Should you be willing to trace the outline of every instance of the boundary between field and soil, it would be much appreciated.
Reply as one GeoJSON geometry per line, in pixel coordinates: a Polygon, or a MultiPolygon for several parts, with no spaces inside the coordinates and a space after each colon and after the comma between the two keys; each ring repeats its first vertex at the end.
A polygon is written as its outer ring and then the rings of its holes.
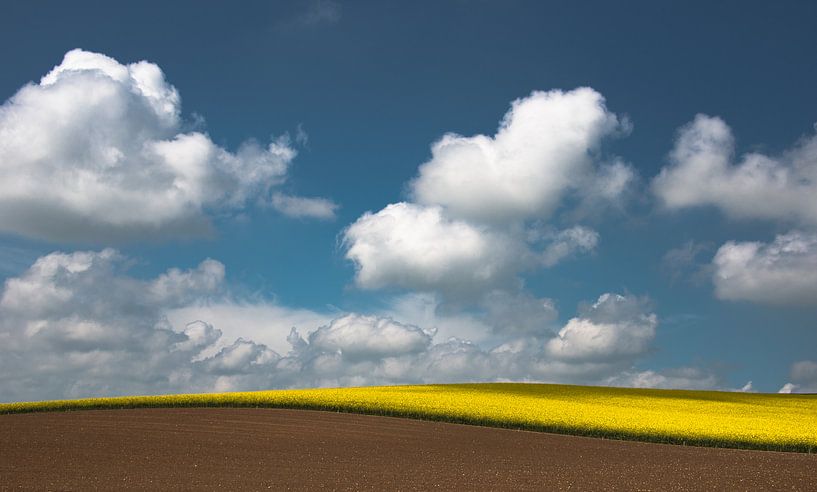
{"type": "MultiPolygon", "coordinates": [[[[270,394],[293,390],[270,390],[272,391],[115,397],[11,403],[0,403],[0,415],[39,412],[53,412],[155,408],[267,408],[337,412],[366,415],[372,415],[520,430],[619,440],[708,447],[808,453],[817,453],[817,444],[805,443],[775,443],[713,437],[697,437],[681,436],[596,427],[535,423],[514,420],[451,414],[443,414],[437,411],[400,410],[369,402],[365,405],[347,402],[327,401],[282,401],[269,398],[270,394]]],[[[812,395],[815,404],[814,423],[817,429],[817,395],[812,395]]],[[[294,390],[299,391],[322,391],[318,390],[294,390]]],[[[400,385],[389,388],[400,389],[400,385]]],[[[560,385],[540,385],[556,387],[560,385]]],[[[366,388],[347,388],[353,390],[366,388]]],[[[432,385],[436,387],[449,385],[432,385]]]]}

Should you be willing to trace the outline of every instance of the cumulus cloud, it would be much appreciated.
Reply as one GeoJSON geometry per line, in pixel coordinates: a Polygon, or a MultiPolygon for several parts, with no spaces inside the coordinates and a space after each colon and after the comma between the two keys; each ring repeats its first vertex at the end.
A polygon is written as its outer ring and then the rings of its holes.
{"type": "Polygon", "coordinates": [[[233,153],[215,144],[206,133],[183,130],[180,96],[157,65],[144,61],[124,65],[105,55],[76,49],[68,52],[63,61],[36,83],[28,83],[0,107],[0,231],[55,241],[99,241],[114,238],[160,237],[199,234],[209,231],[209,213],[231,211],[263,196],[286,179],[287,170],[297,153],[286,138],[277,139],[264,146],[248,140],[233,153]]]}
{"type": "Polygon", "coordinates": [[[514,101],[494,137],[479,135],[468,137],[448,133],[432,145],[432,159],[419,167],[419,175],[411,184],[412,195],[419,204],[443,206],[452,217],[480,221],[502,221],[550,217],[566,194],[591,184],[614,198],[623,190],[632,175],[623,167],[613,167],[596,174],[593,156],[604,137],[621,131],[626,125],[606,108],[604,98],[590,87],[568,91],[533,92],[530,96],[514,101]]]}
{"type": "Polygon", "coordinates": [[[663,169],[652,183],[653,191],[667,209],[677,209],[707,205],[717,207],[730,217],[741,219],[785,220],[810,225],[817,225],[817,135],[805,138],[778,157],[755,152],[745,154],[738,161],[734,160],[735,146],[734,136],[728,125],[720,118],[699,114],[693,121],[681,129],[674,148],[670,155],[670,165],[663,169]]]}
{"type": "Polygon", "coordinates": [[[451,290],[467,290],[487,284],[506,282],[518,268],[519,261],[525,261],[524,250],[510,238],[484,227],[446,217],[441,207],[428,207],[403,202],[389,205],[377,213],[366,213],[344,231],[344,240],[347,247],[346,256],[357,265],[356,283],[367,289],[395,286],[416,290],[425,290],[439,288],[451,290]]]}
{"type": "Polygon", "coordinates": [[[795,231],[787,234],[778,235],[772,243],[750,242],[728,242],[719,248],[713,260],[714,273],[713,278],[717,297],[727,300],[743,300],[763,303],[785,305],[813,305],[817,300],[817,235],[795,231]]]}
{"type": "Polygon", "coordinates": [[[584,226],[574,225],[559,232],[545,223],[562,204],[572,204],[574,218],[585,214],[587,209],[619,201],[636,177],[632,168],[620,161],[605,163],[600,161],[599,147],[604,137],[627,131],[630,124],[608,111],[602,96],[589,87],[570,91],[535,92],[528,97],[514,101],[495,136],[478,135],[470,137],[448,134],[432,145],[432,159],[420,166],[418,175],[409,185],[412,201],[392,204],[375,213],[367,212],[343,232],[346,255],[357,267],[356,284],[364,288],[397,287],[412,290],[436,291],[455,296],[477,296],[498,288],[507,288],[518,283],[517,275],[524,270],[552,266],[579,253],[593,252],[599,241],[598,233],[584,226]]]}
{"type": "MultiPolygon", "coordinates": [[[[22,274],[6,280],[0,294],[0,399],[6,401],[102,395],[141,394],[271,388],[282,384],[276,367],[284,357],[260,340],[277,342],[285,353],[291,349],[286,337],[293,326],[315,327],[330,321],[333,317],[304,310],[292,310],[263,301],[247,304],[231,301],[224,279],[224,265],[214,260],[204,260],[194,268],[184,270],[172,268],[153,278],[141,279],[128,274],[127,269],[132,262],[113,249],[69,253],[54,253],[41,257],[22,274]]],[[[381,327],[385,333],[391,333],[390,327],[381,327]]]]}
{"type": "Polygon", "coordinates": [[[122,274],[125,259],[114,250],[107,249],[99,252],[55,253],[39,258],[23,275],[6,280],[0,299],[0,365],[4,374],[2,394],[6,400],[82,395],[159,392],[186,387],[173,384],[196,354],[216,339],[219,333],[211,327],[195,323],[174,331],[162,316],[162,311],[188,301],[191,296],[206,297],[217,293],[224,275],[223,265],[208,259],[192,270],[173,270],[152,280],[141,280],[122,274]]]}
{"type": "Polygon", "coordinates": [[[329,199],[317,197],[304,197],[282,194],[284,193],[274,193],[271,199],[271,203],[274,208],[285,215],[292,217],[299,218],[333,219],[338,205],[329,199]]]}
{"type": "Polygon", "coordinates": [[[648,304],[646,300],[630,296],[624,296],[613,294],[603,294],[595,303],[581,308],[578,316],[571,319],[559,332],[557,337],[547,341],[546,350],[549,355],[559,360],[582,361],[587,360],[600,361],[632,358],[646,353],[654,337],[658,322],[655,314],[647,312],[648,304]]]}
{"type": "Polygon", "coordinates": [[[381,358],[415,353],[423,351],[430,345],[433,334],[411,325],[405,325],[391,319],[350,314],[334,320],[328,325],[319,328],[309,335],[309,343],[311,347],[327,352],[334,352],[347,359],[381,358]]]}

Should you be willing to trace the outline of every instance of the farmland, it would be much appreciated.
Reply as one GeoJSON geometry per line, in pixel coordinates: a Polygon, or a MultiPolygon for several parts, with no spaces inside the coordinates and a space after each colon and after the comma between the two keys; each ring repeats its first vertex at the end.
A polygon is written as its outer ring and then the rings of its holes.
{"type": "Polygon", "coordinates": [[[260,407],[322,410],[392,416],[618,439],[705,446],[787,451],[817,452],[817,396],[737,393],[702,391],[637,389],[539,384],[489,383],[474,384],[367,387],[335,389],[281,390],[247,392],[143,396],[0,404],[0,413],[17,413],[95,409],[170,407],[260,407]]]}

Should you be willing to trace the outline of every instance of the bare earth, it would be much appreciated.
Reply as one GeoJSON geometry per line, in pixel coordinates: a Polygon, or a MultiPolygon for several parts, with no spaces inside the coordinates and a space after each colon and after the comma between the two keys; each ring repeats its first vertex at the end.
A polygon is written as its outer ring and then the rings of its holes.
{"type": "Polygon", "coordinates": [[[0,415],[0,489],[199,489],[332,489],[411,490],[415,489],[660,490],[817,490],[817,455],[689,447],[617,441],[382,417],[321,412],[267,409],[200,409],[153,409],[0,415]]]}

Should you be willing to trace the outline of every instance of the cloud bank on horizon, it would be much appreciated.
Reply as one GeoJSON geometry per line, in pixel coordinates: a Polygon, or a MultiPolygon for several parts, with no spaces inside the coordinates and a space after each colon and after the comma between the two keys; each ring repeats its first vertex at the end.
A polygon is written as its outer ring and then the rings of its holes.
{"type": "MultiPolygon", "coordinates": [[[[240,337],[231,339],[207,320],[193,319],[175,326],[169,321],[180,311],[189,313],[213,306],[247,308],[230,296],[223,264],[210,259],[189,270],[172,269],[151,279],[139,279],[127,274],[127,259],[114,249],[52,254],[39,258],[24,274],[7,280],[0,298],[0,365],[4,400],[28,400],[46,397],[77,397],[89,395],[241,390],[271,388],[499,380],[546,381],[639,385],[648,377],[662,377],[650,386],[673,386],[673,376],[632,373],[632,363],[649,350],[658,322],[646,299],[605,293],[597,301],[581,306],[577,314],[558,330],[548,304],[521,314],[522,321],[541,325],[524,327],[518,324],[520,313],[493,308],[492,325],[505,341],[489,350],[455,336],[439,342],[435,338],[436,330],[401,322],[386,314],[338,313],[303,336],[295,327],[288,332],[286,352],[279,353],[263,343],[240,337]]],[[[296,313],[273,305],[261,310],[255,322],[270,328],[276,317],[303,323],[319,323],[320,313],[296,313]]],[[[686,386],[708,387],[710,374],[684,380],[686,386]]],[[[525,303],[516,299],[516,308],[525,303]]]]}
{"type": "MultiPolygon", "coordinates": [[[[465,381],[533,381],[649,387],[729,389],[718,372],[692,364],[658,370],[637,368],[654,350],[662,319],[647,295],[601,291],[561,324],[554,299],[534,296],[523,275],[544,274],[566,262],[581,261],[605,246],[596,224],[625,216],[632,196],[653,196],[661,214],[708,206],[737,221],[774,221],[788,230],[765,241],[729,241],[719,246],[708,264],[715,297],[726,302],[808,306],[817,303],[817,136],[806,137],[776,157],[753,152],[736,159],[733,133],[721,118],[699,115],[680,130],[666,166],[644,188],[637,170],[622,157],[605,153],[604,141],[626,137],[633,128],[629,120],[608,110],[604,96],[590,87],[535,92],[511,102],[494,135],[445,134],[431,145],[431,154],[407,185],[407,198],[363,214],[340,231],[341,254],[354,266],[354,285],[362,291],[395,294],[385,306],[364,312],[297,310],[269,300],[244,296],[226,280],[224,263],[211,258],[190,269],[172,268],[149,279],[128,273],[131,259],[114,249],[55,252],[41,256],[23,273],[6,278],[0,294],[0,401],[121,394],[465,381]]],[[[339,205],[327,198],[296,196],[284,187],[298,150],[286,136],[263,145],[249,140],[231,152],[202,131],[188,129],[181,112],[181,96],[157,65],[146,61],[124,64],[99,53],[73,50],[38,82],[25,85],[0,107],[0,232],[50,243],[122,244],[142,238],[164,241],[210,233],[216,218],[273,210],[292,218],[334,219],[339,205]]],[[[781,392],[817,391],[817,361],[795,360],[781,392]]]]}

